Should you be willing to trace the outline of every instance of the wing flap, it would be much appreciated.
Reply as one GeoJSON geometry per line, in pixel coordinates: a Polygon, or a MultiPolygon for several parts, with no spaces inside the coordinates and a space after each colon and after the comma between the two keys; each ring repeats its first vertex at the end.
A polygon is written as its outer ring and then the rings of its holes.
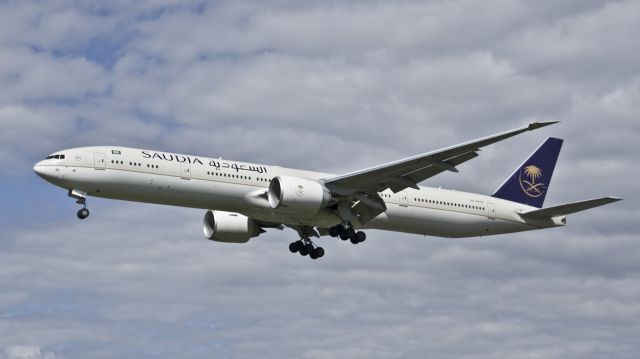
{"type": "Polygon", "coordinates": [[[574,213],[601,206],[622,200],[621,198],[611,197],[603,197],[601,198],[593,199],[565,204],[518,214],[523,218],[528,219],[549,219],[555,217],[567,215],[574,213]]]}
{"type": "Polygon", "coordinates": [[[433,164],[405,175],[405,179],[406,178],[417,183],[423,180],[434,176],[440,173],[447,171],[457,172],[456,166],[457,166],[480,155],[475,151],[470,151],[465,153],[464,153],[433,164]]]}

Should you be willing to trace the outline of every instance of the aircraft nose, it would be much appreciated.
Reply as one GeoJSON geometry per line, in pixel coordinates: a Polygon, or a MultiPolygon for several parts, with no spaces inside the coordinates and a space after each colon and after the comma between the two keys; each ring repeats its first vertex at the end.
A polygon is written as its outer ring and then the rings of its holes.
{"type": "Polygon", "coordinates": [[[42,165],[42,160],[34,165],[33,169],[35,173],[42,177],[44,174],[43,166],[42,165]]]}
{"type": "Polygon", "coordinates": [[[52,173],[53,168],[50,166],[44,165],[42,161],[41,161],[37,163],[36,163],[33,168],[34,172],[40,177],[46,180],[48,180],[52,178],[54,174],[55,173],[52,173]]]}

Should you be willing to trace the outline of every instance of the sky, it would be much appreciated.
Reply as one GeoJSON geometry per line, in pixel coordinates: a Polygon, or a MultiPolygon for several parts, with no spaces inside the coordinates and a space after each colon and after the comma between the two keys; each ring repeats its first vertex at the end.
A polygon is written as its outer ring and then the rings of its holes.
{"type": "Polygon", "coordinates": [[[0,359],[117,358],[573,358],[636,358],[640,349],[640,237],[637,232],[640,116],[640,2],[580,0],[550,1],[499,0],[409,1],[262,0],[258,1],[22,1],[0,0],[0,233],[0,359]],[[562,122],[488,147],[456,173],[442,173],[421,185],[491,194],[548,135],[565,139],[545,206],[609,195],[625,198],[622,202],[570,216],[566,227],[533,232],[467,239],[447,239],[369,230],[367,242],[355,246],[328,237],[318,240],[327,254],[316,262],[288,252],[287,246],[298,237],[293,230],[273,230],[240,246],[204,240],[201,228],[205,211],[89,198],[90,217],[82,222],[75,217],[77,206],[62,190],[41,180],[31,171],[34,163],[59,149],[92,145],[129,146],[338,173],[345,173],[539,121],[562,122]]]}

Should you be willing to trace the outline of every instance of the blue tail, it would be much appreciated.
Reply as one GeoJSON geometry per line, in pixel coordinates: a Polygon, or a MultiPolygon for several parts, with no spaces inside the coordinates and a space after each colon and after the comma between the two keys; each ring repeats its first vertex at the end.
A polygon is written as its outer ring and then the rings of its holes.
{"type": "Polygon", "coordinates": [[[492,196],[498,198],[521,203],[540,208],[542,207],[563,141],[562,139],[554,138],[550,137],[538,147],[528,159],[520,166],[516,170],[501,186],[492,196]]]}

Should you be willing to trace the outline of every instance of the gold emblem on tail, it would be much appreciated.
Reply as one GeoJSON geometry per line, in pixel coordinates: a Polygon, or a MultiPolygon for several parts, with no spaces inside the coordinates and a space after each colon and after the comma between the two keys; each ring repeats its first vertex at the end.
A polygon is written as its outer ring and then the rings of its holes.
{"type": "Polygon", "coordinates": [[[543,182],[535,182],[542,177],[542,170],[538,167],[534,165],[528,165],[521,171],[519,179],[520,185],[522,189],[525,194],[531,197],[538,197],[544,194],[545,188],[543,182]],[[523,173],[526,178],[521,178],[523,177],[523,173]]]}

